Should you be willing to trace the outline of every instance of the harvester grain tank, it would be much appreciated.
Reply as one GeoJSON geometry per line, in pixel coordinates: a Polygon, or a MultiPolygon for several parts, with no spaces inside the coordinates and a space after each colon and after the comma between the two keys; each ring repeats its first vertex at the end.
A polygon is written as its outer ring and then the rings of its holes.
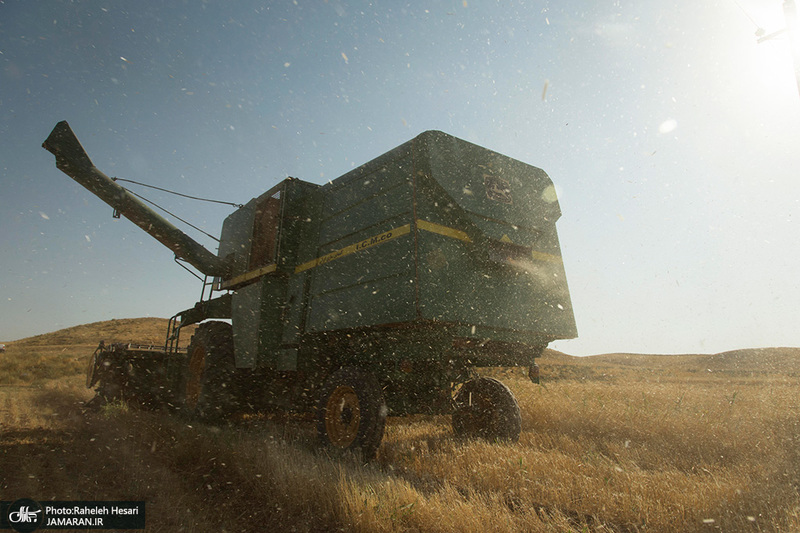
{"type": "Polygon", "coordinates": [[[210,280],[213,290],[193,307],[173,316],[164,348],[156,351],[127,345],[102,346],[95,354],[88,381],[104,390],[174,406],[201,418],[220,420],[246,410],[276,409],[315,414],[320,442],[335,450],[355,450],[370,458],[380,446],[386,416],[420,413],[452,414],[455,434],[516,440],[520,432],[519,406],[510,390],[497,379],[477,375],[476,368],[525,366],[538,381],[537,358],[550,341],[577,336],[556,229],[560,211],[551,180],[542,170],[438,131],[428,131],[323,186],[289,177],[232,213],[223,223],[218,254],[209,251],[146,207],[94,166],[66,122],[59,123],[42,146],[55,155],[57,166],[196,268],[210,280]],[[183,327],[199,324],[186,352],[175,341],[183,327]]]}

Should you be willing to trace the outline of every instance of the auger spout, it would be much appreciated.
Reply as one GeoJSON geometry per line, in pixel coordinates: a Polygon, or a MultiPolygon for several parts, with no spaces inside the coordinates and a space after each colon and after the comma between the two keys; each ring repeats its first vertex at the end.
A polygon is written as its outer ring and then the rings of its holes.
{"type": "Polygon", "coordinates": [[[207,249],[152,210],[102,172],[96,168],[66,121],[61,121],[54,128],[42,146],[56,157],[56,167],[72,178],[175,253],[178,258],[188,262],[204,274],[212,276],[228,277],[231,269],[230,264],[207,249]]]}

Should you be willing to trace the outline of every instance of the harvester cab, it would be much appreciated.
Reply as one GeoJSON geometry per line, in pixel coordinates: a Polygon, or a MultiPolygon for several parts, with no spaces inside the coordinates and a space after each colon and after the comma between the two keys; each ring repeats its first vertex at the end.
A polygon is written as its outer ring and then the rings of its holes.
{"type": "Polygon", "coordinates": [[[297,329],[300,317],[294,304],[303,294],[298,295],[296,283],[291,283],[300,251],[304,244],[313,239],[313,209],[310,205],[319,186],[292,178],[288,178],[230,215],[223,223],[219,253],[221,257],[230,257],[232,267],[229,276],[215,278],[215,285],[218,290],[231,292],[232,300],[231,315],[236,366],[240,368],[268,367],[273,370],[296,370],[296,350],[283,343],[284,330],[297,329]]]}

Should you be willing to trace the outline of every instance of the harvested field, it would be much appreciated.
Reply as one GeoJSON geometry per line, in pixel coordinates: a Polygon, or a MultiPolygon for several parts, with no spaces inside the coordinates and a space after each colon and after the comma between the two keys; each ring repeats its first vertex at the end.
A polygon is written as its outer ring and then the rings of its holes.
{"type": "Polygon", "coordinates": [[[715,355],[654,355],[612,354],[580,359],[550,351],[541,361],[543,385],[536,386],[525,380],[523,369],[493,372],[513,389],[521,406],[523,431],[518,445],[454,439],[447,417],[391,418],[376,462],[366,466],[350,461],[333,461],[315,449],[313,425],[303,420],[251,416],[221,429],[160,412],[142,412],[117,404],[86,413],[82,404],[92,396],[83,386],[82,367],[95,345],[60,332],[58,347],[41,342],[13,342],[0,357],[3,379],[0,389],[0,499],[146,500],[149,531],[706,531],[797,531],[800,527],[800,380],[796,371],[800,349],[745,350],[715,355]]]}

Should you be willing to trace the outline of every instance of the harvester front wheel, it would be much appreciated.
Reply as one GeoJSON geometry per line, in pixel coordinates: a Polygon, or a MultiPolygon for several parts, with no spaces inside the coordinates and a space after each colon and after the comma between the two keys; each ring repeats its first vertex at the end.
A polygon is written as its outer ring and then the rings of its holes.
{"type": "Polygon", "coordinates": [[[187,366],[185,371],[184,406],[190,416],[202,419],[213,420],[223,419],[236,409],[237,393],[232,331],[231,325],[223,322],[207,322],[199,326],[192,337],[188,350],[187,366]]]}
{"type": "Polygon", "coordinates": [[[458,436],[469,437],[480,437],[491,441],[502,440],[517,442],[521,431],[521,420],[518,402],[508,387],[494,378],[481,377],[465,382],[455,397],[455,407],[452,417],[453,432],[458,436]]]}
{"type": "Polygon", "coordinates": [[[316,411],[318,437],[322,445],[337,453],[353,451],[361,454],[362,459],[369,460],[374,458],[382,440],[387,410],[381,388],[373,375],[349,366],[336,371],[327,378],[321,389],[316,411]]]}

